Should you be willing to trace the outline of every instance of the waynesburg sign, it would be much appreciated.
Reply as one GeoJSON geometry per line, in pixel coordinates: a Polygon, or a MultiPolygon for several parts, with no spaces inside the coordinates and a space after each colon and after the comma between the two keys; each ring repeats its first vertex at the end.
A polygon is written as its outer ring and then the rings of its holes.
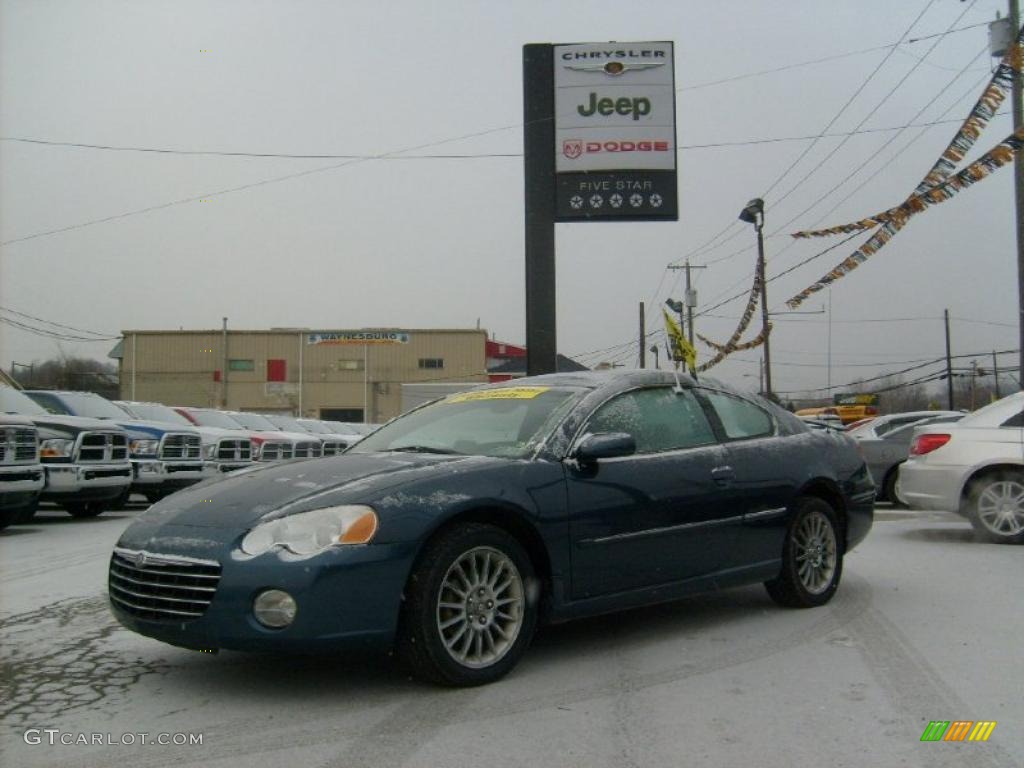
{"type": "Polygon", "coordinates": [[[625,44],[599,43],[552,46],[554,101],[554,145],[556,180],[555,216],[558,221],[626,219],[677,220],[675,102],[673,43],[667,42],[625,44]]]}

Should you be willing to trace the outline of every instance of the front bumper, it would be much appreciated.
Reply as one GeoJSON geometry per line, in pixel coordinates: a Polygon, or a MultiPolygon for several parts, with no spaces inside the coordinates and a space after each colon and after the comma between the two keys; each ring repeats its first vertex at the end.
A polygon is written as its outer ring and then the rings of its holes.
{"type": "Polygon", "coordinates": [[[939,465],[930,466],[926,463],[911,460],[901,465],[899,470],[900,492],[907,505],[916,510],[937,510],[960,513],[960,500],[964,471],[962,467],[939,465]]]}
{"type": "Polygon", "coordinates": [[[131,488],[140,492],[156,490],[176,490],[189,486],[206,479],[210,476],[206,471],[203,462],[198,460],[193,461],[173,462],[144,459],[132,459],[133,477],[131,488]]]}
{"type": "Polygon", "coordinates": [[[78,500],[114,498],[131,484],[133,472],[130,462],[85,464],[45,464],[46,474],[46,481],[41,498],[55,500],[78,500]]]}
{"type": "MultiPolygon", "coordinates": [[[[187,620],[141,618],[131,609],[111,599],[112,613],[124,626],[135,632],[170,644],[192,649],[291,652],[314,652],[353,648],[385,649],[391,644],[396,630],[403,589],[416,551],[411,543],[338,548],[306,559],[274,552],[251,558],[235,550],[216,558],[223,569],[212,600],[201,617],[187,620]],[[266,589],[281,589],[291,594],[299,606],[294,623],[283,629],[268,629],[255,620],[252,610],[254,599],[266,589]]],[[[163,537],[163,542],[155,541],[146,547],[147,554],[172,555],[171,537],[163,537]]],[[[189,528],[191,540],[196,541],[204,529],[189,528]]],[[[121,550],[117,552],[133,554],[140,550],[121,550]]]]}
{"type": "Polygon", "coordinates": [[[45,483],[45,469],[41,464],[13,465],[0,467],[0,495],[9,493],[13,494],[32,493],[41,491],[45,483]]]}

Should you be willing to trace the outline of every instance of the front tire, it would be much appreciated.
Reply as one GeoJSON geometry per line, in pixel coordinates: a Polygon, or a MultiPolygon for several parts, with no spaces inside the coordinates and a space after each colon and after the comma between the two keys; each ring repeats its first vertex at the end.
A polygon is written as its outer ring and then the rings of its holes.
{"type": "Polygon", "coordinates": [[[824,605],[832,598],[840,582],[843,560],[843,545],[841,531],[835,510],[824,500],[814,497],[800,497],[796,503],[796,513],[788,528],[784,544],[782,569],[778,577],[765,583],[765,587],[773,601],[785,607],[806,608],[824,605]]]}
{"type": "Polygon", "coordinates": [[[427,545],[409,580],[398,635],[398,651],[416,676],[427,681],[452,686],[472,686],[490,683],[500,679],[514,667],[528,647],[537,622],[536,578],[529,556],[516,539],[502,529],[490,525],[471,523],[447,531],[427,545]]]}
{"type": "Polygon", "coordinates": [[[997,543],[1016,544],[1024,543],[1024,475],[1017,472],[1000,472],[977,480],[972,485],[967,504],[968,517],[977,534],[989,541],[997,543]]]}

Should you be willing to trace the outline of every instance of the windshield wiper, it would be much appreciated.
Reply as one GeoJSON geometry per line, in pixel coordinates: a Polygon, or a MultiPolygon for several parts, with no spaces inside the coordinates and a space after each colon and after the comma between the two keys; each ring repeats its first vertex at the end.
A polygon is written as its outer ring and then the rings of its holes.
{"type": "Polygon", "coordinates": [[[405,446],[392,447],[387,450],[394,451],[409,452],[430,454],[451,455],[458,454],[458,452],[450,449],[420,445],[403,445],[405,446]]]}

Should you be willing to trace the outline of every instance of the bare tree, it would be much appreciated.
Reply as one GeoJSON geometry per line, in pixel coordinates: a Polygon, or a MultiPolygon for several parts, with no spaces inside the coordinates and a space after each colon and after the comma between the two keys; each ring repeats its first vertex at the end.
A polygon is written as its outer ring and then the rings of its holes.
{"type": "Polygon", "coordinates": [[[12,376],[24,389],[60,389],[95,392],[105,397],[114,398],[119,396],[118,374],[117,367],[113,363],[86,358],[70,357],[62,354],[59,358],[51,359],[40,362],[35,361],[29,366],[19,365],[11,371],[12,376]]]}

